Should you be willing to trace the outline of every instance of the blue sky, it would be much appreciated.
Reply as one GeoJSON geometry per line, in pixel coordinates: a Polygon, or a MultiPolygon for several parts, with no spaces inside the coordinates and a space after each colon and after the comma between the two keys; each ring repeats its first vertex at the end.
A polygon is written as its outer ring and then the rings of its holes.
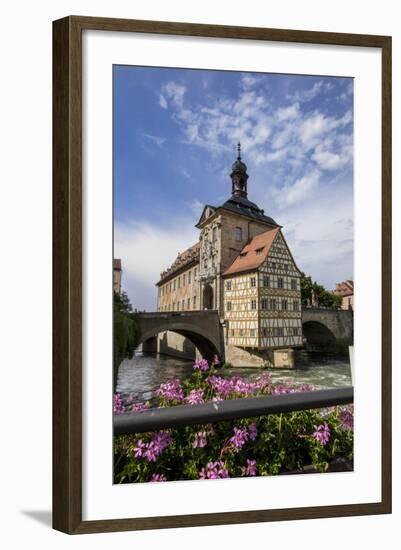
{"type": "Polygon", "coordinates": [[[194,227],[205,203],[219,206],[231,193],[230,167],[236,156],[236,142],[241,141],[242,157],[248,168],[248,196],[284,227],[283,231],[300,268],[328,288],[334,288],[336,282],[353,277],[353,81],[347,78],[121,66],[114,66],[114,90],[114,181],[115,257],[122,257],[123,285],[135,308],[151,310],[155,308],[156,289],[154,285],[160,274],[173,260],[178,253],[197,241],[198,232],[194,227]]]}

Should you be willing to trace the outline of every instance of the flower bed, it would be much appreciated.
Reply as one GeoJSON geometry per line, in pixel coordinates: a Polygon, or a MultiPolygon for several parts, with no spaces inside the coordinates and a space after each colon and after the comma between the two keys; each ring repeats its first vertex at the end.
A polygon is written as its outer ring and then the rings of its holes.
{"type": "MultiPolygon", "coordinates": [[[[149,433],[118,436],[114,438],[114,482],[119,483],[200,479],[212,479],[247,476],[263,476],[305,471],[305,467],[312,467],[314,471],[323,472],[328,470],[330,464],[340,461],[351,463],[353,456],[353,405],[316,410],[300,411],[204,425],[183,427],[149,433]]],[[[218,358],[210,364],[203,359],[195,363],[191,377],[183,382],[175,379],[161,385],[155,393],[156,406],[166,407],[184,404],[198,404],[212,401],[307,391],[313,391],[311,385],[293,386],[289,384],[273,384],[269,373],[263,373],[253,381],[247,381],[237,376],[225,378],[218,374],[218,358]]],[[[114,413],[119,414],[149,408],[150,403],[134,403],[131,396],[125,397],[117,393],[114,397],[114,413]]]]}

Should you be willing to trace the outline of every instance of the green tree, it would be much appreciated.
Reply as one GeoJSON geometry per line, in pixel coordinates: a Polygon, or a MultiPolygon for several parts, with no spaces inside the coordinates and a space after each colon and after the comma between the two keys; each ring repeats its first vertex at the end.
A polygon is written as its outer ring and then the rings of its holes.
{"type": "Polygon", "coordinates": [[[301,297],[302,305],[305,306],[312,303],[312,294],[320,307],[337,308],[341,307],[342,300],[341,296],[336,295],[324,288],[325,287],[312,280],[311,276],[306,276],[305,273],[301,273],[301,297]]]}
{"type": "Polygon", "coordinates": [[[113,355],[114,387],[116,384],[119,365],[123,359],[132,357],[135,349],[138,345],[140,340],[140,325],[137,314],[133,310],[127,295],[124,291],[120,294],[114,291],[114,302],[113,306],[114,310],[114,319],[113,332],[114,330],[113,355]]]}

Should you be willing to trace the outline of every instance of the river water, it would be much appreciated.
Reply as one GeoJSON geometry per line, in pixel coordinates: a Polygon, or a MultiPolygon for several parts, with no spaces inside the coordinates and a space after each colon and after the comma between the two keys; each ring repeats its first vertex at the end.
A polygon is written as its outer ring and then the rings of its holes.
{"type": "MultiPolygon", "coordinates": [[[[135,402],[148,401],[151,397],[160,384],[175,378],[183,379],[191,375],[193,362],[181,359],[153,353],[143,353],[139,350],[131,360],[125,359],[120,365],[117,384],[117,393],[132,394],[135,402]]],[[[275,383],[290,382],[298,385],[306,383],[311,384],[317,389],[333,388],[352,385],[349,358],[345,356],[335,356],[324,353],[311,353],[304,350],[296,350],[296,369],[268,369],[275,383]]],[[[247,379],[254,379],[266,370],[251,368],[240,368],[236,367],[229,369],[219,369],[219,375],[228,377],[235,374],[247,379]]]]}

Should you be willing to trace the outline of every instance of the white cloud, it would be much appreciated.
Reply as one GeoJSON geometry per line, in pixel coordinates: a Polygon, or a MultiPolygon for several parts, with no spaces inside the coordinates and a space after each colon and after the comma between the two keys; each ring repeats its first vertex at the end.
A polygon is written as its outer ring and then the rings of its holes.
{"type": "Polygon", "coordinates": [[[199,199],[194,199],[189,205],[189,206],[191,210],[195,215],[199,217],[201,214],[204,208],[205,204],[198,200],[199,199]]]}
{"type": "Polygon", "coordinates": [[[166,99],[163,94],[159,94],[159,104],[163,109],[167,109],[168,108],[168,104],[166,99]]]}
{"type": "Polygon", "coordinates": [[[146,138],[149,141],[154,144],[158,147],[162,148],[164,144],[166,140],[167,139],[160,136],[155,136],[150,134],[144,133],[141,135],[146,138]]]}
{"type": "Polygon", "coordinates": [[[287,98],[291,101],[303,103],[309,101],[313,99],[321,92],[324,85],[324,81],[318,81],[310,88],[306,90],[297,90],[292,94],[287,94],[287,98]]]}
{"type": "Polygon", "coordinates": [[[311,195],[318,185],[320,180],[320,173],[317,169],[309,173],[308,173],[296,180],[293,184],[285,186],[277,192],[277,202],[283,207],[292,205],[303,201],[311,195]]]}
{"type": "Polygon", "coordinates": [[[244,89],[249,89],[256,85],[259,81],[258,77],[254,75],[249,73],[246,73],[242,75],[241,80],[241,84],[244,89]]]}
{"type": "Polygon", "coordinates": [[[290,120],[299,117],[300,113],[299,107],[299,103],[297,102],[287,107],[279,108],[276,113],[276,117],[278,121],[290,120]]]}
{"type": "Polygon", "coordinates": [[[352,277],[353,271],[353,205],[352,196],[345,192],[349,184],[343,180],[339,187],[327,186],[319,188],[312,199],[305,202],[301,205],[287,208],[283,213],[279,221],[284,227],[283,231],[300,269],[325,286],[330,289],[334,288],[336,282],[352,277]],[[346,200],[338,200],[338,196],[346,195],[346,200]]]}
{"type": "Polygon", "coordinates": [[[169,82],[165,84],[162,88],[162,94],[167,104],[166,98],[172,101],[177,107],[182,107],[186,90],[186,87],[180,84],[178,84],[173,81],[169,81],[169,82]]]}
{"type": "Polygon", "coordinates": [[[334,84],[328,80],[324,81],[322,80],[315,83],[311,88],[302,90],[297,90],[293,93],[287,94],[287,99],[291,101],[302,103],[308,102],[312,100],[320,94],[323,94],[328,91],[332,90],[334,84]]]}
{"type": "Polygon", "coordinates": [[[342,167],[347,162],[347,158],[335,153],[332,153],[328,151],[323,151],[319,152],[315,152],[312,157],[316,162],[319,166],[321,168],[325,170],[336,170],[342,167]]]}
{"type": "Polygon", "coordinates": [[[185,177],[186,179],[191,180],[192,178],[189,172],[183,167],[181,167],[180,170],[181,175],[185,177]]]}
{"type": "Polygon", "coordinates": [[[121,258],[123,275],[122,286],[129,296],[134,308],[151,310],[156,307],[157,290],[155,284],[160,278],[160,272],[172,264],[178,253],[186,249],[198,240],[198,231],[194,226],[194,221],[190,218],[176,219],[170,226],[158,226],[149,222],[137,221],[122,225],[116,225],[114,236],[114,253],[115,257],[121,258]]]}

